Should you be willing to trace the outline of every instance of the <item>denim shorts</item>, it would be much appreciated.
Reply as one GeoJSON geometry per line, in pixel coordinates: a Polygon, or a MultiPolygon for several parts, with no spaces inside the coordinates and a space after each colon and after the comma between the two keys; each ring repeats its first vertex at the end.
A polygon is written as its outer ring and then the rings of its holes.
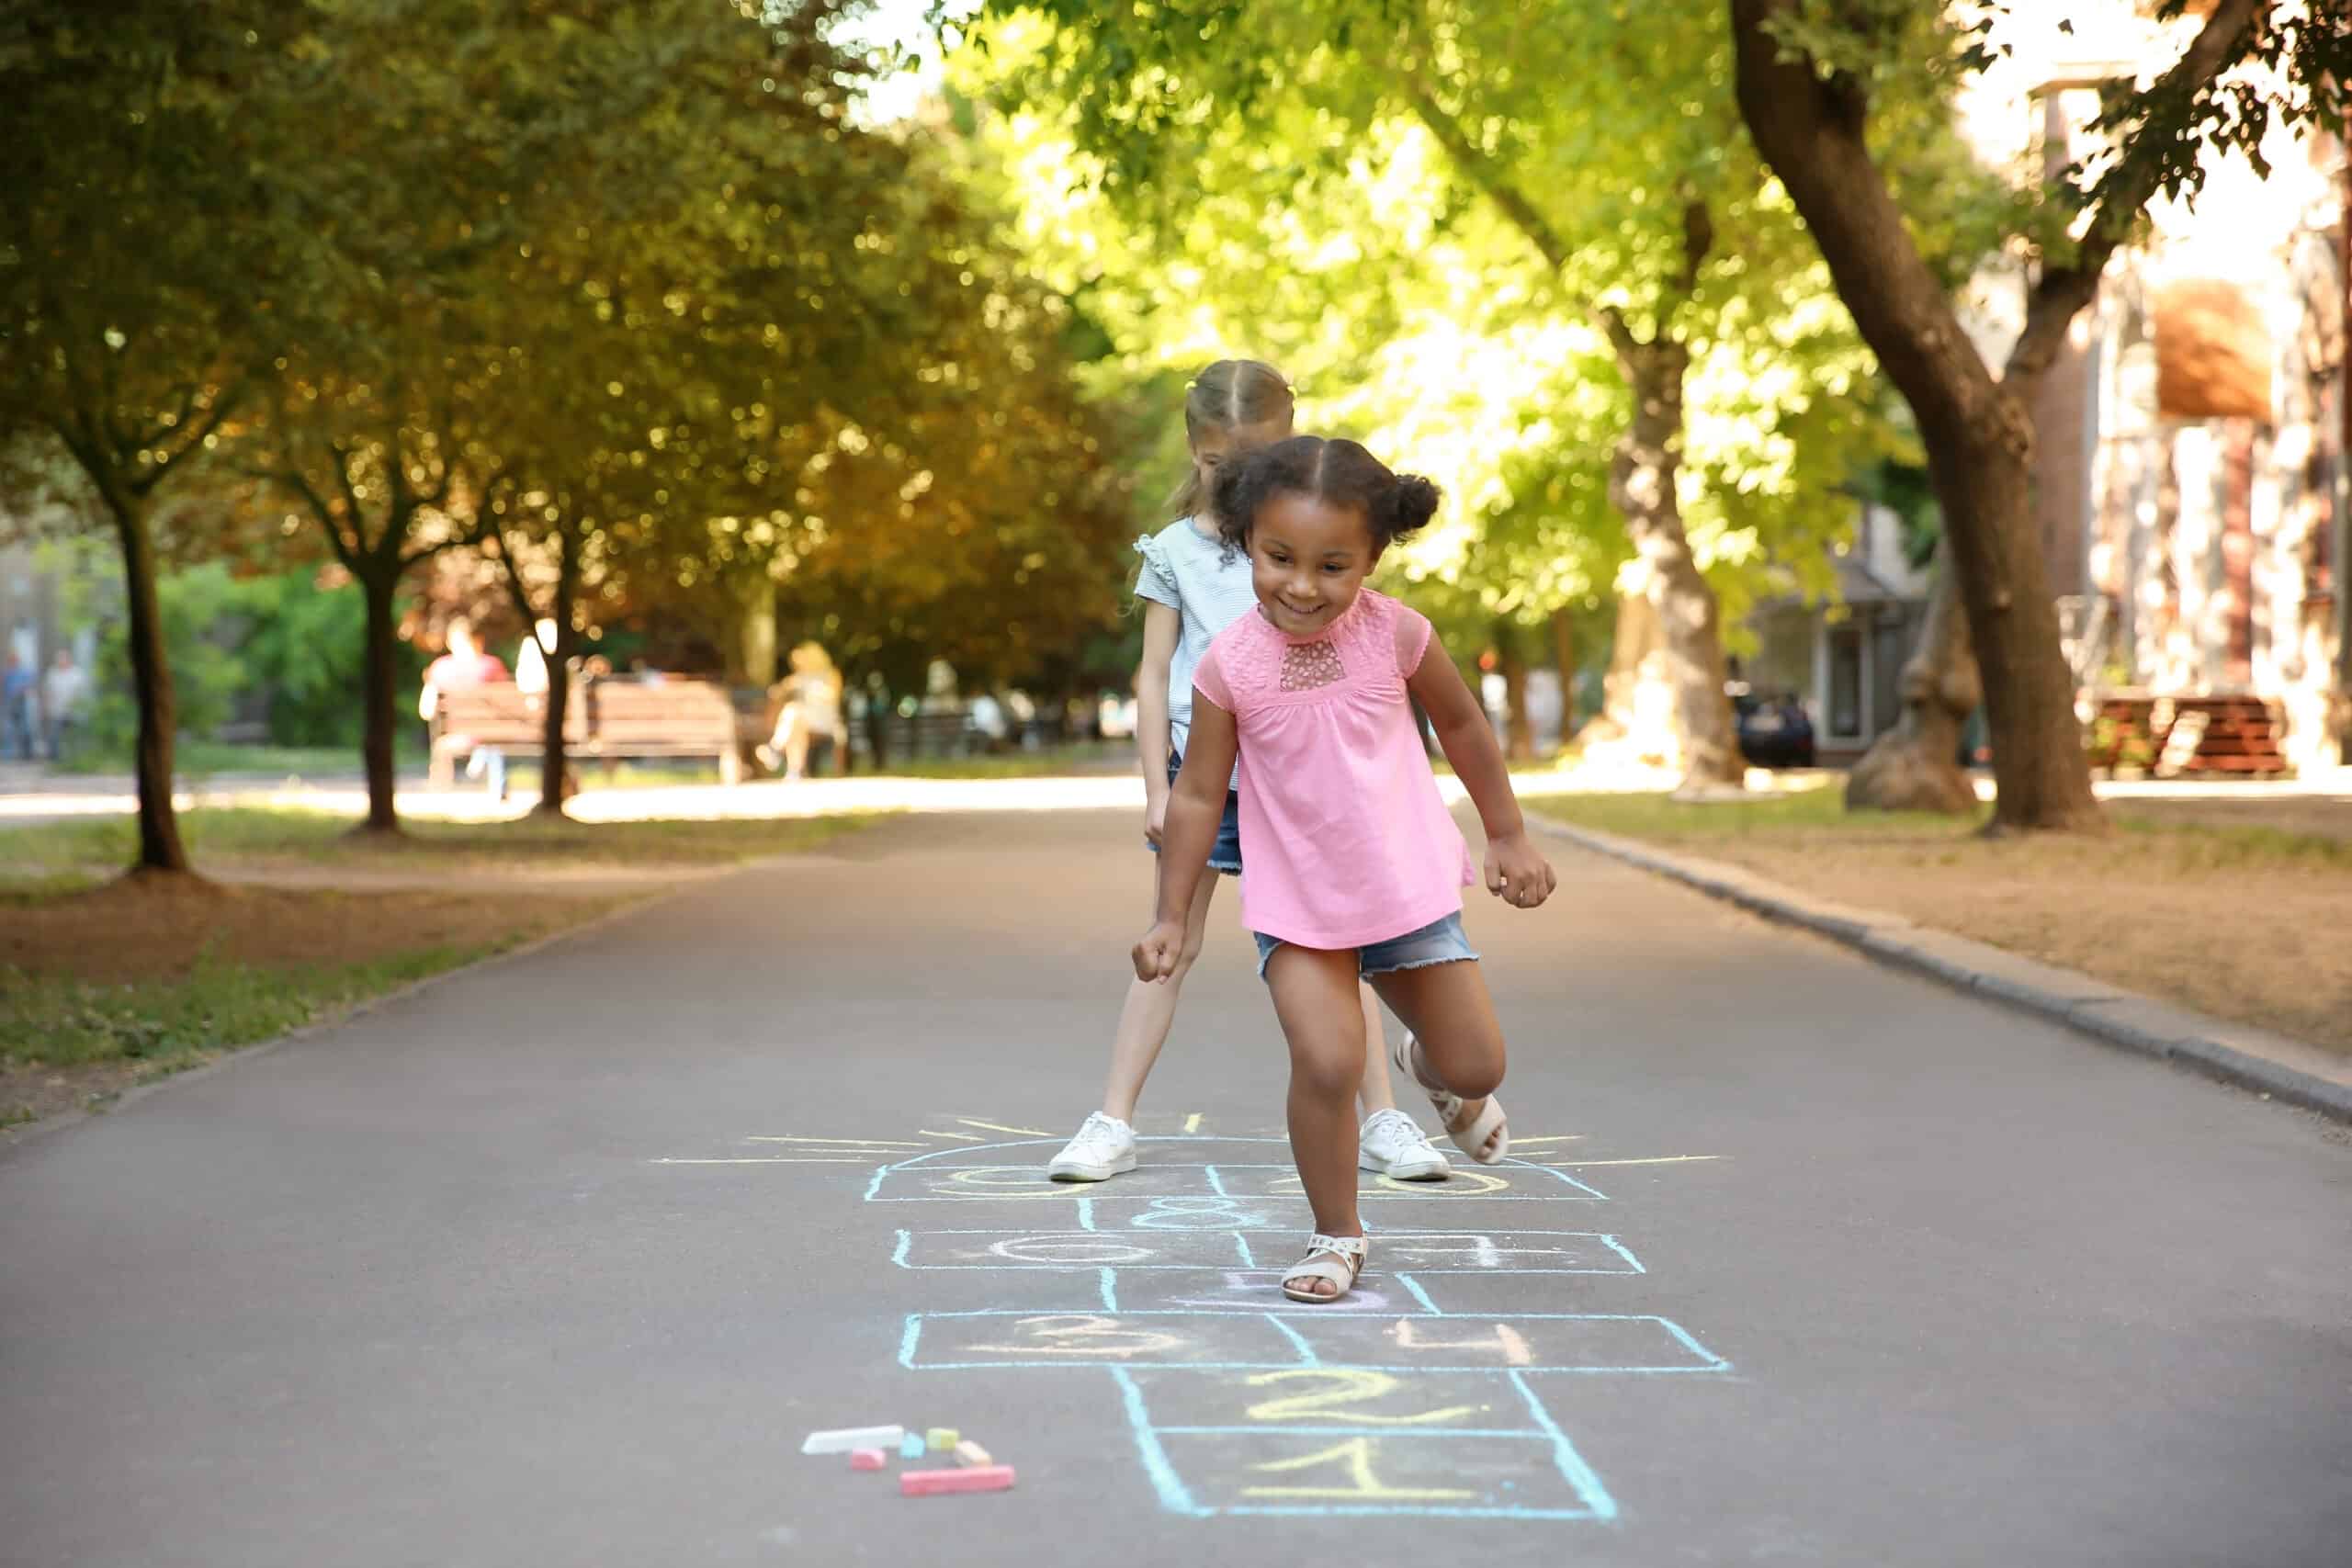
{"type": "MultiPolygon", "coordinates": [[[[1207,864],[1213,870],[1227,875],[1238,875],[1242,868],[1238,811],[1238,793],[1229,789],[1221,819],[1207,864]]],[[[1182,756],[1171,750],[1168,771],[1170,783],[1172,787],[1182,766],[1182,756]]],[[[1147,846],[1157,855],[1160,849],[1147,839],[1147,846]]]]}
{"type": "MultiPolygon", "coordinates": [[[[1366,977],[1446,963],[1478,960],[1481,955],[1469,945],[1458,910],[1409,933],[1358,948],[1360,976],[1366,977]]],[[[1259,976],[1262,979],[1274,951],[1285,944],[1281,939],[1252,932],[1259,950],[1259,976]]]]}

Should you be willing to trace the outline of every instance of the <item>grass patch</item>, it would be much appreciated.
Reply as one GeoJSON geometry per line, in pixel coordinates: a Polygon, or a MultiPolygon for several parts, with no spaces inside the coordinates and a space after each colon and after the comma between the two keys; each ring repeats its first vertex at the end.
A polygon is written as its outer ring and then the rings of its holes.
{"type": "MultiPolygon", "coordinates": [[[[542,869],[639,866],[709,866],[811,849],[867,819],[852,814],[806,818],[585,822],[533,816],[485,824],[409,820],[402,835],[390,838],[354,834],[355,819],[341,814],[274,807],[196,808],[178,814],[183,840],[198,867],[284,865],[413,870],[421,874],[497,866],[542,869]]],[[[137,851],[136,825],[130,818],[114,817],[0,828],[0,884],[19,898],[44,889],[70,891],[99,871],[129,864],[137,851]]]]}
{"type": "Polygon", "coordinates": [[[880,770],[878,776],[961,780],[1010,779],[1132,769],[1136,754],[1132,744],[1100,743],[972,756],[901,759],[880,770]]]}
{"type": "Polygon", "coordinates": [[[267,1040],[390,990],[500,952],[523,939],[518,935],[466,944],[435,944],[368,963],[269,965],[227,962],[207,953],[183,976],[100,984],[64,975],[28,975],[15,969],[0,970],[0,1035],[9,1065],[71,1066],[119,1062],[139,1063],[142,1078],[175,1071],[227,1050],[267,1040]]]}
{"type": "MultiPolygon", "coordinates": [[[[182,779],[227,774],[316,777],[356,776],[363,773],[364,760],[359,746],[312,747],[260,745],[182,738],[175,745],[175,772],[182,779]]],[[[134,760],[128,752],[105,751],[85,746],[53,765],[55,773],[75,775],[128,773],[132,771],[134,760]]],[[[405,725],[395,736],[395,769],[404,772],[422,769],[427,761],[422,747],[405,725]]]]}
{"type": "Polygon", "coordinates": [[[109,1099],[126,1088],[323,1020],[389,991],[585,922],[696,873],[754,857],[805,851],[877,818],[864,816],[791,820],[586,823],[530,818],[492,824],[416,823],[411,839],[389,845],[351,835],[349,819],[316,812],[224,808],[183,813],[182,823],[199,866],[231,880],[126,879],[112,873],[131,855],[130,824],[108,819],[0,829],[0,1128],[109,1099]],[[271,880],[268,872],[288,866],[304,874],[271,880]]]}
{"type": "Polygon", "coordinates": [[[2099,837],[2028,835],[1984,839],[1979,822],[1928,815],[1846,814],[1836,786],[1735,801],[1690,803],[1653,795],[1586,795],[1528,798],[1526,808],[1566,822],[1739,865],[1791,889],[1856,907],[1878,909],[2211,1013],[2351,1054],[2352,948],[2340,940],[2341,910],[2352,908],[2352,811],[2279,801],[2280,827],[2237,816],[2219,821],[2206,803],[2139,800],[2109,808],[2114,832],[2099,837]]]}

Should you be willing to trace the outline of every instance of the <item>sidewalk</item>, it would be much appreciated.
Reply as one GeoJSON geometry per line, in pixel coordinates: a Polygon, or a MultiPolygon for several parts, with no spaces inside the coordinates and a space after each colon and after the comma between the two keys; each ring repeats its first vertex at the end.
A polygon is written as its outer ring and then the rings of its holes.
{"type": "Polygon", "coordinates": [[[1663,876],[1777,922],[1796,926],[1859,950],[1880,963],[1925,976],[2125,1048],[2192,1067],[2210,1077],[2352,1122],[2352,1059],[2261,1028],[2224,1021],[1945,931],[1925,928],[1900,917],[1798,894],[1747,870],[1539,816],[1532,819],[1544,830],[1587,849],[1663,876]]]}

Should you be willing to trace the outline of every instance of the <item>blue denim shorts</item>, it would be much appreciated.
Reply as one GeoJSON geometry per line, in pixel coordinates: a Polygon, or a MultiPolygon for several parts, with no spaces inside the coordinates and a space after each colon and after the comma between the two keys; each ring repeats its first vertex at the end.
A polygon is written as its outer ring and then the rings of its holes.
{"type": "MultiPolygon", "coordinates": [[[[1360,976],[1366,977],[1446,963],[1478,960],[1481,955],[1468,944],[1459,911],[1408,933],[1358,949],[1360,976]]],[[[1284,944],[1281,939],[1252,932],[1259,950],[1259,976],[1262,980],[1273,953],[1284,944]]]]}
{"type": "MultiPolygon", "coordinates": [[[[1238,811],[1238,793],[1229,789],[1221,819],[1207,863],[1211,869],[1227,875],[1238,875],[1242,868],[1238,811]]],[[[1182,756],[1171,750],[1168,771],[1170,783],[1172,787],[1182,766],[1182,756]]],[[[1147,839],[1147,845],[1156,855],[1160,850],[1147,839]]]]}

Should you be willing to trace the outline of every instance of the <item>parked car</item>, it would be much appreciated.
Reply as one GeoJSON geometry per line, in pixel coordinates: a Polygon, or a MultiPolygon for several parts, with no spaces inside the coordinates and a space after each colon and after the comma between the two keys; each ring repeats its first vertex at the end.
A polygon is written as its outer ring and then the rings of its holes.
{"type": "Polygon", "coordinates": [[[1768,768],[1811,768],[1815,761],[1815,739],[1810,717],[1792,694],[1767,698],[1747,692],[1733,695],[1738,744],[1744,758],[1750,765],[1768,768]]]}

